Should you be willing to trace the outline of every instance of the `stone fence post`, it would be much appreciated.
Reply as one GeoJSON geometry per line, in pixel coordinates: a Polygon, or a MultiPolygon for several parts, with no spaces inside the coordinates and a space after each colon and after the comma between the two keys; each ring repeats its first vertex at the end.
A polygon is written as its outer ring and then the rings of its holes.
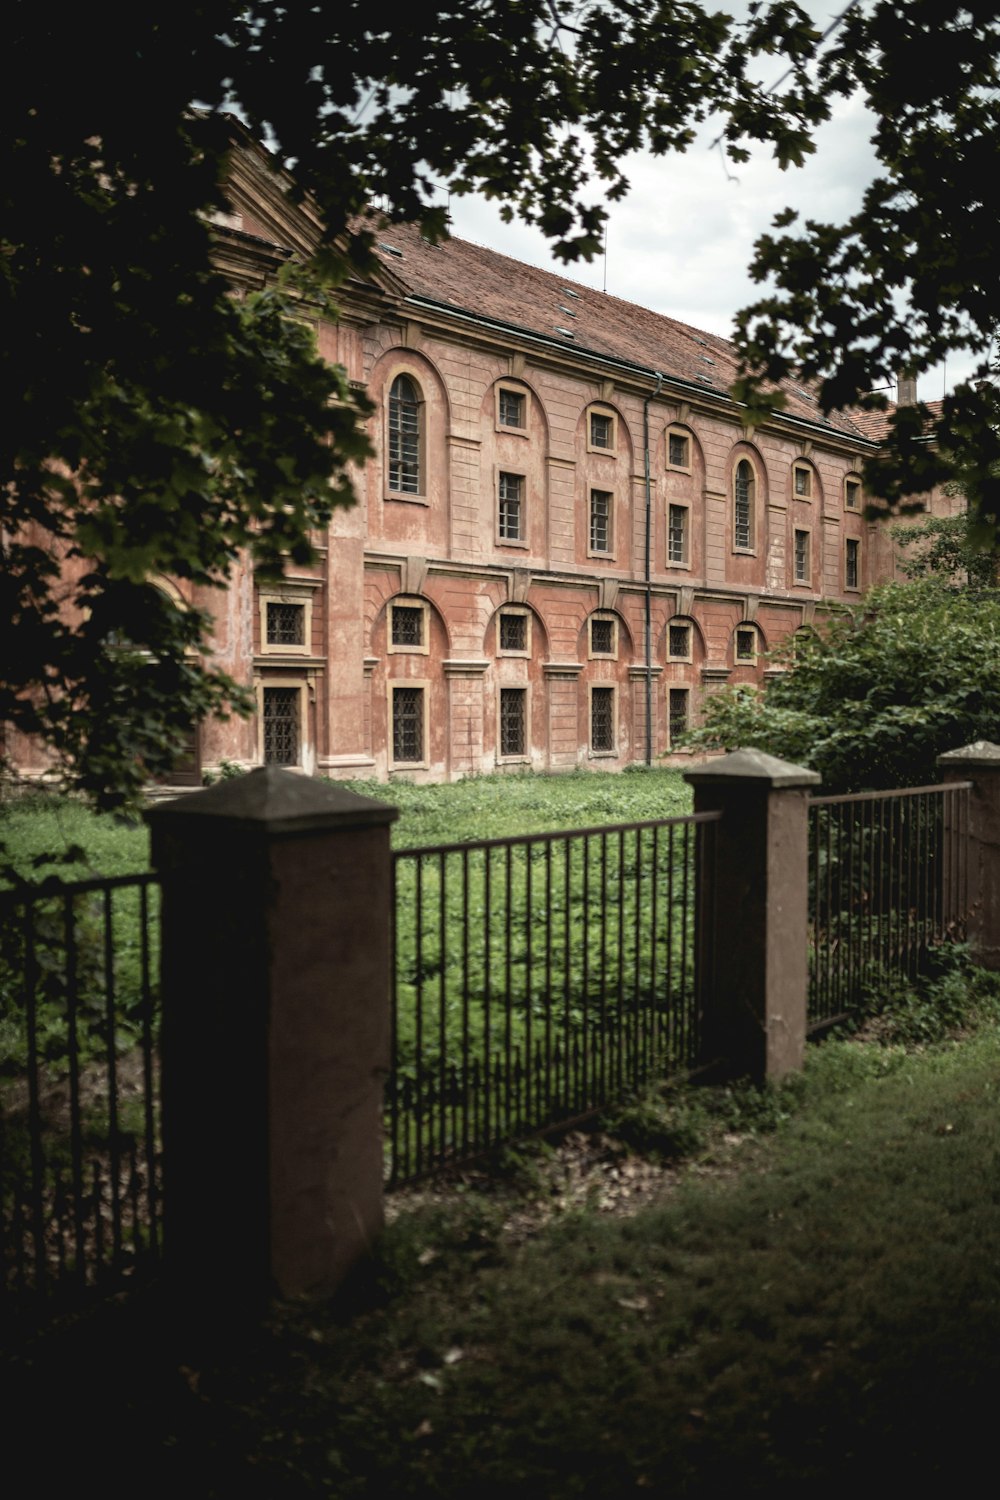
{"type": "Polygon", "coordinates": [[[695,812],[721,810],[723,817],[715,827],[713,897],[706,915],[706,941],[712,945],[710,987],[705,995],[701,1045],[704,1064],[730,1059],[734,1071],[745,1071],[758,1080],[776,1079],[803,1066],[806,1028],[808,916],[808,789],[821,783],[819,774],[755,750],[738,750],[684,773],[695,792],[695,812]]]}
{"type": "Polygon", "coordinates": [[[383,1223],[381,1108],[389,1058],[390,824],[398,814],[393,808],[282,769],[267,767],[149,810],[153,862],[162,882],[162,1051],[165,1262],[170,1285],[201,1306],[261,1303],[270,1295],[329,1293],[364,1255],[383,1223]]]}
{"type": "Polygon", "coordinates": [[[966,913],[966,927],[971,956],[978,965],[991,970],[1000,970],[1000,746],[985,740],[939,755],[937,765],[949,780],[967,780],[973,782],[970,797],[967,860],[969,909],[966,913]]]}

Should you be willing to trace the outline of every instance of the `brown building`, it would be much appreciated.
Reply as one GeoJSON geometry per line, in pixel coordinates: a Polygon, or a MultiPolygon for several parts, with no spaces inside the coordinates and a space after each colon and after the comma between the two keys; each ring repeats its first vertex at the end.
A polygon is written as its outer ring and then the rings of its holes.
{"type": "MultiPolygon", "coordinates": [[[[620,768],[634,761],[659,760],[720,684],[767,680],[767,652],[894,571],[892,544],[884,530],[865,521],[860,466],[877,440],[849,415],[823,417],[809,391],[787,381],[785,411],[753,431],[728,393],[737,369],[727,341],[461,240],[434,247],[409,226],[382,235],[378,276],[344,288],[342,321],[317,325],[318,347],[374,398],[373,458],[357,477],[358,505],[335,516],[313,569],[291,571],[282,586],[258,587],[248,570],[237,571],[227,595],[193,600],[216,616],[214,647],[223,667],[256,689],[257,719],[202,725],[190,775],[226,759],[247,765],[272,761],[330,775],[444,780],[495,769],[620,768]]],[[[258,288],[315,233],[307,207],[290,205],[265,153],[249,146],[235,155],[230,214],[218,227],[219,260],[237,291],[258,288]]]]}

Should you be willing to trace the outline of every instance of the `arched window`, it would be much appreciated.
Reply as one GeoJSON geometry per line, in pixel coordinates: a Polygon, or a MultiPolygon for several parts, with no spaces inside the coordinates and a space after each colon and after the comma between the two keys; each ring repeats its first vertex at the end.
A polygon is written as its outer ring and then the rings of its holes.
{"type": "Polygon", "coordinates": [[[404,375],[400,375],[393,381],[390,391],[388,421],[388,490],[404,494],[421,494],[421,403],[418,390],[413,381],[404,375]]]}
{"type": "Polygon", "coordinates": [[[754,469],[751,463],[744,459],[737,464],[734,479],[733,546],[739,550],[751,550],[753,543],[755,483],[754,469]]]}

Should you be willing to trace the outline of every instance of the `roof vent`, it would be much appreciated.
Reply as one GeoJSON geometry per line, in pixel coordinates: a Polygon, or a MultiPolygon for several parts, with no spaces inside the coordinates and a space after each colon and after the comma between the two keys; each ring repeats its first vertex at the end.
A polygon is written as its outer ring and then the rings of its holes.
{"type": "Polygon", "coordinates": [[[564,287],[560,289],[561,294],[574,299],[579,300],[580,294],[570,288],[564,287]]]}
{"type": "Polygon", "coordinates": [[[711,378],[704,374],[699,373],[696,378],[700,381],[710,384],[714,383],[711,378]]]}
{"type": "Polygon", "coordinates": [[[708,347],[708,341],[696,335],[692,335],[692,336],[697,344],[703,347],[708,347]]]}
{"type": "Polygon", "coordinates": [[[574,310],[560,304],[558,309],[566,314],[566,315],[575,319],[578,315],[574,310]]]}
{"type": "Polygon", "coordinates": [[[399,248],[383,242],[379,242],[378,248],[397,258],[403,258],[404,252],[399,248]]]}
{"type": "Polygon", "coordinates": [[[555,331],[571,339],[575,339],[575,333],[571,330],[555,325],[554,326],[555,331]]]}
{"type": "Polygon", "coordinates": [[[703,355],[698,357],[707,364],[714,365],[715,363],[714,359],[710,358],[703,355]]]}

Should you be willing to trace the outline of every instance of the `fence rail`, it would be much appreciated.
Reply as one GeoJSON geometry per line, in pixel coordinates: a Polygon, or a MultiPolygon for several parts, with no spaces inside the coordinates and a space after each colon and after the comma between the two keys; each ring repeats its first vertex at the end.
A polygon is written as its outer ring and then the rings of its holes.
{"type": "Polygon", "coordinates": [[[388,1093],[389,1182],[397,1184],[552,1125],[589,1115],[655,1073],[692,1067],[697,1052],[699,1004],[696,957],[710,906],[701,873],[718,814],[704,814],[666,820],[398,851],[393,857],[393,1064],[388,1093]]]}
{"type": "Polygon", "coordinates": [[[78,1301],[82,1291],[124,1284],[158,1252],[161,1243],[158,1075],[158,886],[154,875],[140,874],[6,891],[0,897],[0,1298],[8,1315],[41,1299],[78,1301]]]}
{"type": "Polygon", "coordinates": [[[810,808],[810,947],[808,1021],[811,1028],[823,1027],[857,1009],[866,991],[890,975],[914,976],[935,946],[964,938],[968,906],[969,781],[901,790],[811,798],[810,808]]]}

